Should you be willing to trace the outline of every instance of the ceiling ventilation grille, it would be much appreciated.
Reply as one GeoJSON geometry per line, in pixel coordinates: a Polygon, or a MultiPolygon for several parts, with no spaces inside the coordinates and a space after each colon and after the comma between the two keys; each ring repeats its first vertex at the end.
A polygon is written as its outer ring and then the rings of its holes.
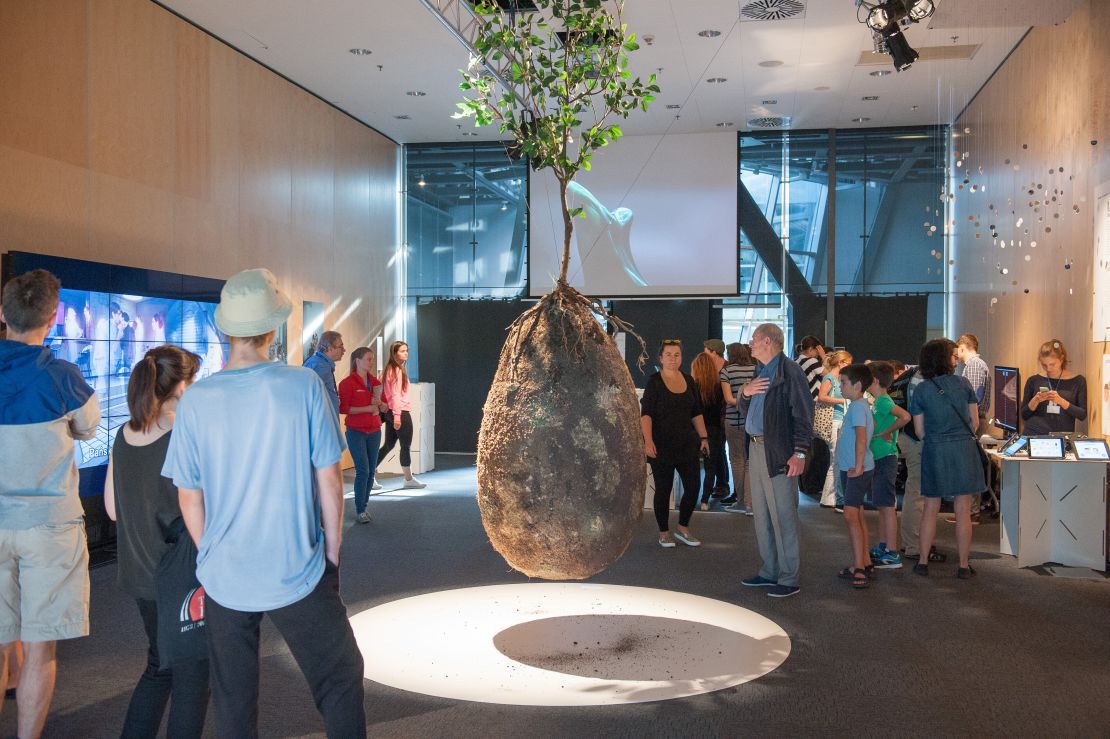
{"type": "Polygon", "coordinates": [[[748,128],[784,128],[789,126],[792,119],[788,116],[766,116],[751,119],[747,122],[748,128]]]}
{"type": "Polygon", "coordinates": [[[800,0],[753,0],[742,5],[740,9],[740,21],[772,21],[803,17],[805,13],[805,3],[800,0]]]}

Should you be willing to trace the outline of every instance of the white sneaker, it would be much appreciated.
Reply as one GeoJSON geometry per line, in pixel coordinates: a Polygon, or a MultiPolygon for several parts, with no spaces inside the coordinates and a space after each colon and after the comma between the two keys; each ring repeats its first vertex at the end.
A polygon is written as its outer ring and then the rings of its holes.
{"type": "Polygon", "coordinates": [[[371,489],[374,490],[381,490],[383,486],[376,479],[372,482],[371,489]]]}
{"type": "Polygon", "coordinates": [[[368,511],[365,511],[359,514],[358,514],[356,518],[357,522],[363,524],[371,522],[371,517],[368,511]]]}
{"type": "Polygon", "coordinates": [[[426,484],[421,482],[415,478],[403,482],[402,489],[421,489],[426,487],[426,484]]]}

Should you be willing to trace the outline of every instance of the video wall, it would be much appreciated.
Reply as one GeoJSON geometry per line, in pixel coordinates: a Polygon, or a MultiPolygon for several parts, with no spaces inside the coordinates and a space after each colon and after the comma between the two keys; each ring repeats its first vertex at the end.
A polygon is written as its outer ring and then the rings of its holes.
{"type": "Polygon", "coordinates": [[[107,457],[118,429],[129,417],[126,394],[132,369],[150,348],[168,343],[177,345],[200,356],[202,364],[197,380],[223,369],[229,348],[226,338],[216,328],[213,318],[214,304],[204,302],[68,289],[63,288],[54,326],[45,343],[56,356],[77,365],[87,382],[97,391],[103,419],[95,439],[77,442],[77,464],[79,468],[107,463],[107,457]]]}
{"type": "Polygon", "coordinates": [[[224,368],[230,345],[214,324],[214,312],[223,282],[204,278],[20,252],[5,253],[3,263],[4,280],[37,268],[47,269],[61,279],[62,289],[54,323],[44,344],[59,358],[75,364],[99,398],[102,420],[94,439],[75,443],[76,464],[82,472],[82,495],[98,493],[96,484],[86,484],[86,471],[107,463],[112,443],[120,427],[128,420],[127,389],[132,370],[150,348],[168,343],[178,345],[200,356],[202,364],[198,380],[224,368]]]}

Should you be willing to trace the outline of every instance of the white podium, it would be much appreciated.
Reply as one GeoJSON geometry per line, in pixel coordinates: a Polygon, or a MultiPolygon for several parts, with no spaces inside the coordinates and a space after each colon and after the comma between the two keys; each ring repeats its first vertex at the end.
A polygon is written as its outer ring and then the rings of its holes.
{"type": "MultiPolygon", "coordinates": [[[[431,383],[411,383],[409,390],[413,408],[410,412],[413,424],[413,437],[411,449],[411,470],[415,474],[431,471],[435,466],[435,446],[434,442],[435,422],[435,385],[431,383]]],[[[399,441],[391,451],[381,462],[377,468],[379,472],[395,473],[400,474],[402,471],[399,459],[400,447],[399,441]]],[[[385,431],[383,426],[382,440],[384,447],[385,431]]]]}
{"type": "Polygon", "coordinates": [[[1000,552],[1017,557],[1019,567],[1035,566],[1049,562],[1106,571],[1107,521],[1106,491],[1107,467],[1106,462],[1066,460],[1035,460],[997,455],[1001,463],[1001,515],[1000,552]]]}

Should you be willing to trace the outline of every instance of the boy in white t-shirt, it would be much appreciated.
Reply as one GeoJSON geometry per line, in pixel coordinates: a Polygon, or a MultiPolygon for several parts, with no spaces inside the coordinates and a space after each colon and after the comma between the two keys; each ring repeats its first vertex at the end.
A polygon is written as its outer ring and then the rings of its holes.
{"type": "Polygon", "coordinates": [[[853,564],[838,573],[841,578],[851,580],[854,588],[866,588],[869,584],[871,565],[868,549],[868,534],[864,511],[864,498],[870,490],[874,468],[874,460],[869,445],[873,433],[874,423],[870,407],[864,397],[864,392],[872,385],[874,378],[869,368],[862,364],[853,364],[841,369],[839,380],[843,397],[850,402],[837,440],[836,458],[845,498],[844,515],[853,552],[853,564]]]}

